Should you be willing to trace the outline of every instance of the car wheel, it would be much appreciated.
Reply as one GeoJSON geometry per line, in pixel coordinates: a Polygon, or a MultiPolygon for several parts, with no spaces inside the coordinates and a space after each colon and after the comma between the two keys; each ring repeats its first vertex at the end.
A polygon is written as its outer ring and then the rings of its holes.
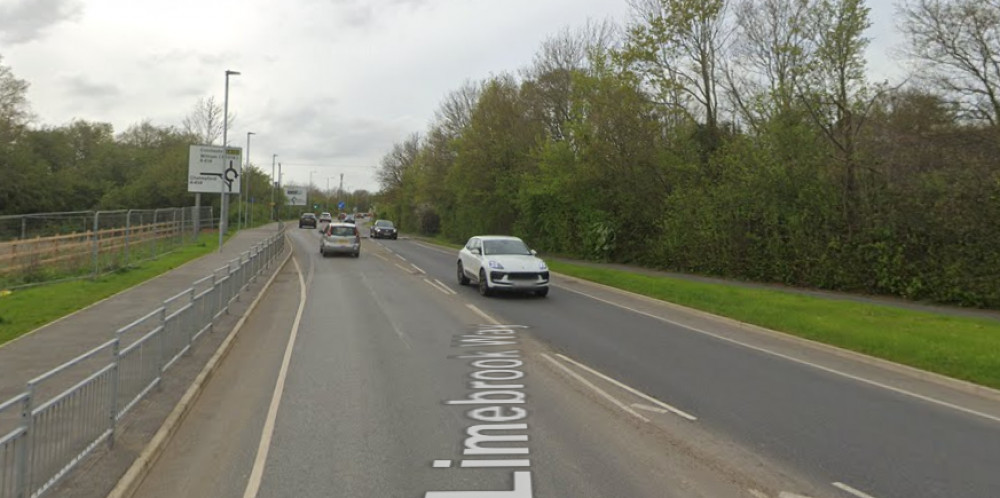
{"type": "Polygon", "coordinates": [[[548,288],[544,288],[535,292],[535,294],[539,297],[544,297],[548,295],[549,289],[548,288]]]}
{"type": "Polygon", "coordinates": [[[465,270],[460,260],[457,264],[457,278],[459,285],[468,285],[470,282],[469,278],[465,275],[464,271],[465,270]]]}
{"type": "Polygon", "coordinates": [[[399,235],[393,235],[392,239],[395,240],[397,240],[398,236],[399,235]]]}
{"type": "Polygon", "coordinates": [[[356,258],[359,258],[360,254],[360,252],[356,252],[352,255],[356,258]]]}
{"type": "Polygon", "coordinates": [[[484,271],[480,269],[479,275],[478,290],[481,296],[491,296],[492,292],[487,281],[486,275],[484,271]]]}

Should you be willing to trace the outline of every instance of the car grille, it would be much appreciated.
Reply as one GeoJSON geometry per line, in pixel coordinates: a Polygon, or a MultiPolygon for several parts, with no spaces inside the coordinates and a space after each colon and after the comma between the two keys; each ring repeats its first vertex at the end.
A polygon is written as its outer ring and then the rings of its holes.
{"type": "Polygon", "coordinates": [[[507,275],[509,280],[514,281],[537,281],[541,276],[541,279],[547,281],[549,278],[549,272],[512,272],[508,273],[504,272],[491,272],[491,280],[501,280],[505,274],[507,275]]]}

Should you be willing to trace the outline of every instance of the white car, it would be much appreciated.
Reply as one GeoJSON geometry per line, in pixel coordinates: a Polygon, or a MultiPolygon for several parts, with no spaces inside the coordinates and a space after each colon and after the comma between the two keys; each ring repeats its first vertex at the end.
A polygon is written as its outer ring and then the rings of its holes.
{"type": "Polygon", "coordinates": [[[471,238],[459,253],[457,264],[457,278],[460,285],[466,285],[473,281],[477,283],[480,294],[487,296],[498,290],[505,290],[529,293],[544,296],[548,294],[549,286],[549,271],[545,262],[536,256],[536,252],[528,248],[520,238],[509,236],[476,236],[471,238]]]}

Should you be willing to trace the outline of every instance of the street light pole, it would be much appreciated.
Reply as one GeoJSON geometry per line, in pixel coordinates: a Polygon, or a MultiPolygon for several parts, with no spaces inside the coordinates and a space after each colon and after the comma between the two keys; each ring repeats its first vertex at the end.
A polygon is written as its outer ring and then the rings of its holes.
{"type": "Polygon", "coordinates": [[[240,183],[241,187],[240,195],[241,195],[240,207],[241,211],[238,216],[239,220],[239,228],[242,229],[244,225],[249,226],[249,211],[245,205],[249,201],[251,185],[247,181],[247,191],[244,197],[242,186],[246,179],[245,177],[250,166],[250,137],[256,133],[252,132],[247,132],[247,137],[246,158],[245,165],[240,183]]]}
{"type": "MultiPolygon", "coordinates": [[[[228,206],[228,196],[226,191],[225,172],[220,178],[220,211],[219,234],[219,252],[222,252],[224,237],[227,228],[228,206]]],[[[229,156],[224,152],[228,144],[228,109],[229,87],[229,77],[232,75],[241,75],[239,71],[225,70],[224,114],[223,139],[224,156],[229,156]]]]}
{"type": "Polygon", "coordinates": [[[275,161],[278,154],[272,154],[272,163],[271,186],[271,203],[272,221],[276,221],[276,211],[274,197],[276,185],[275,166],[275,161]]]}

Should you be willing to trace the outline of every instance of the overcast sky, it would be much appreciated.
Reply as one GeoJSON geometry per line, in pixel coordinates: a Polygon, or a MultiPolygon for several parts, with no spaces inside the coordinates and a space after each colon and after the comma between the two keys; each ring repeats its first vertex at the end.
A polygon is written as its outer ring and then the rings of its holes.
{"type": "MultiPolygon", "coordinates": [[[[200,97],[214,96],[222,103],[226,68],[242,72],[230,80],[230,111],[237,116],[229,132],[230,144],[245,147],[248,130],[256,133],[251,142],[251,161],[269,172],[273,153],[283,165],[285,184],[308,184],[311,171],[314,185],[335,187],[342,172],[345,188],[377,190],[374,168],[391,145],[413,132],[424,132],[443,97],[467,80],[478,80],[503,71],[515,71],[529,64],[542,41],[564,27],[582,26],[588,19],[625,21],[629,12],[627,0],[0,0],[0,55],[16,76],[30,82],[29,100],[38,125],[63,125],[74,119],[112,123],[117,133],[147,118],[157,125],[178,125],[200,97]]],[[[873,24],[868,55],[873,78],[898,80],[902,73],[890,49],[900,44],[890,0],[869,0],[873,24]]]]}

